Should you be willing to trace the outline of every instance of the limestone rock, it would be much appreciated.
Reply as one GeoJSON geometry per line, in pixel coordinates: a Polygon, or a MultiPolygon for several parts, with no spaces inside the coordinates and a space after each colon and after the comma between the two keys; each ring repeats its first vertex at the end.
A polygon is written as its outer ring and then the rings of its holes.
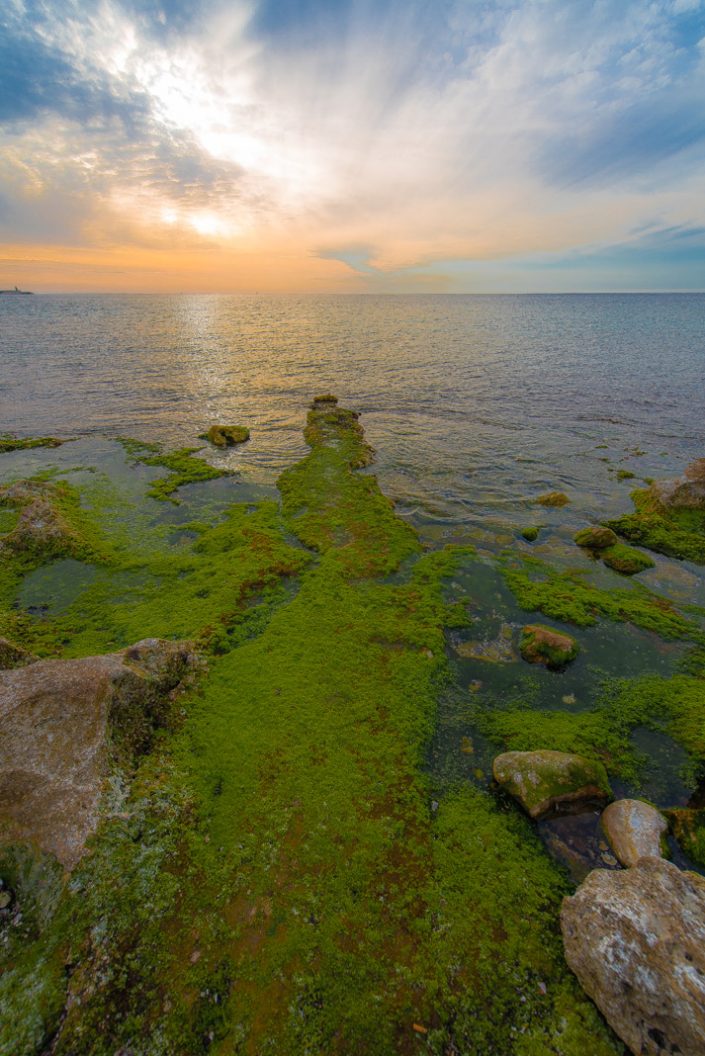
{"type": "Polygon", "coordinates": [[[79,858],[87,838],[97,825],[100,796],[111,756],[144,750],[154,728],[166,719],[170,710],[169,692],[179,684],[194,660],[183,644],[149,639],[119,653],[73,660],[46,660],[0,674],[0,831],[5,842],[27,842],[53,854],[69,869],[79,858]]]}
{"type": "Polygon", "coordinates": [[[616,1033],[636,1056],[664,1056],[679,1053],[683,1056],[697,1056],[705,1052],[705,879],[659,858],[642,858],[633,868],[620,871],[593,870],[574,895],[564,899],[560,917],[567,962],[616,1033]]]}
{"type": "Polygon", "coordinates": [[[661,857],[661,841],[668,827],[667,821],[660,812],[648,804],[638,800],[620,799],[608,805],[601,816],[601,823],[606,836],[616,856],[625,867],[633,866],[643,857],[661,857]]]}
{"type": "Polygon", "coordinates": [[[605,549],[618,543],[618,537],[614,531],[607,527],[599,525],[592,525],[581,530],[573,537],[576,544],[587,549],[598,550],[605,549]]]}
{"type": "Polygon", "coordinates": [[[522,656],[528,663],[541,663],[554,671],[565,666],[577,656],[579,649],[577,641],[567,633],[557,631],[553,628],[537,624],[525,626],[522,631],[520,650],[522,656]]]}
{"type": "Polygon", "coordinates": [[[682,476],[674,479],[655,482],[649,490],[651,494],[662,506],[672,509],[690,509],[705,510],[705,457],[691,463],[686,469],[682,476]]]}
{"type": "Polygon", "coordinates": [[[548,750],[529,752],[508,752],[495,757],[493,764],[494,779],[517,800],[532,818],[539,818],[552,812],[577,810],[611,798],[611,790],[604,766],[578,755],[548,750]]]}

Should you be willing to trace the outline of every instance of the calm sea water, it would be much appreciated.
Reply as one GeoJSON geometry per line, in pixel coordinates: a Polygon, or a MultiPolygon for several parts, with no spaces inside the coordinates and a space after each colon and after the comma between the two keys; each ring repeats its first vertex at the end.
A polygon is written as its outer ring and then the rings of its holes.
{"type": "Polygon", "coordinates": [[[614,513],[628,506],[629,482],[617,481],[618,468],[643,476],[666,476],[705,452],[705,295],[652,295],[264,297],[258,296],[41,296],[0,299],[0,430],[68,436],[101,433],[188,444],[213,420],[246,424],[253,430],[250,444],[223,457],[246,477],[265,483],[304,452],[301,430],[312,395],[329,390],[362,413],[367,436],[378,452],[376,470],[385,489],[429,537],[464,537],[470,530],[500,532],[528,519],[530,497],[554,487],[570,493],[572,520],[614,513]]]}

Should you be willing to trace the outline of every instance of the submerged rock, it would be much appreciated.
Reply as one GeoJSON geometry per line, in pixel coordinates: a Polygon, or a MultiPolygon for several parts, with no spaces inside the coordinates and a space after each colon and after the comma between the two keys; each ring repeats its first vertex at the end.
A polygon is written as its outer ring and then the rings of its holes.
{"type": "Polygon", "coordinates": [[[573,896],[564,899],[560,917],[567,962],[616,1033],[636,1056],[664,1056],[681,1052],[682,1056],[697,1056],[705,1051],[705,878],[690,872],[684,872],[661,858],[642,858],[633,868],[616,872],[594,869],[573,896]]]}
{"type": "Polygon", "coordinates": [[[510,663],[516,661],[518,657],[513,644],[513,628],[507,624],[502,624],[497,639],[461,642],[455,648],[457,654],[464,659],[472,659],[492,663],[510,663]]]}
{"type": "Polygon", "coordinates": [[[179,684],[194,661],[184,644],[148,639],[122,652],[73,660],[46,660],[0,674],[0,827],[5,842],[26,842],[54,855],[69,869],[79,858],[86,840],[97,825],[100,797],[110,758],[147,749],[154,728],[167,721],[171,709],[168,694],[179,684]]]}
{"type": "Polygon", "coordinates": [[[233,426],[213,424],[206,433],[200,435],[200,439],[205,439],[217,447],[233,446],[249,440],[250,436],[250,432],[247,427],[234,425],[233,426]]]}
{"type": "Polygon", "coordinates": [[[648,804],[638,800],[622,799],[609,804],[601,816],[601,824],[615,855],[624,866],[629,867],[635,865],[642,857],[660,857],[662,853],[662,841],[668,827],[667,821],[660,812],[648,804]]]}
{"type": "Polygon", "coordinates": [[[681,477],[667,480],[653,482],[649,490],[650,496],[667,509],[680,509],[705,510],[705,457],[690,463],[681,477]]]}
{"type": "Polygon", "coordinates": [[[546,507],[562,507],[570,502],[568,496],[561,492],[554,491],[541,495],[534,500],[536,503],[546,507]]]}
{"type": "Polygon", "coordinates": [[[604,563],[615,570],[625,575],[633,575],[655,566],[653,559],[641,551],[618,542],[617,544],[603,551],[602,556],[604,563]]]}
{"type": "Polygon", "coordinates": [[[493,775],[496,781],[517,800],[532,818],[536,819],[553,812],[579,811],[598,802],[603,802],[612,796],[606,771],[603,765],[578,755],[549,750],[540,750],[531,752],[508,752],[495,757],[493,764],[493,775]]]}
{"type": "Polygon", "coordinates": [[[565,666],[577,656],[579,649],[577,641],[568,634],[543,625],[528,625],[523,628],[520,644],[521,655],[528,663],[540,663],[552,670],[557,670],[565,666]]]}
{"type": "Polygon", "coordinates": [[[592,525],[581,530],[574,536],[574,540],[577,545],[587,549],[600,550],[616,545],[619,542],[618,537],[614,531],[607,527],[599,525],[592,525]]]}

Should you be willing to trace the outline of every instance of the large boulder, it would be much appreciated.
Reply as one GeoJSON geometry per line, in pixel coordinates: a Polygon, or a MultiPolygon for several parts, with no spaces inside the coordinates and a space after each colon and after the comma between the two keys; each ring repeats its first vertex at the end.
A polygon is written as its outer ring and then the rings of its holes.
{"type": "Polygon", "coordinates": [[[642,858],[633,868],[620,871],[594,870],[572,896],[564,899],[560,917],[567,962],[607,1020],[635,1056],[699,1056],[705,1052],[705,877],[683,871],[661,858],[642,858]]]}
{"type": "Polygon", "coordinates": [[[705,510],[705,457],[691,463],[686,469],[681,477],[667,480],[653,482],[649,490],[651,495],[660,505],[669,509],[688,509],[705,510]]]}
{"type": "Polygon", "coordinates": [[[26,842],[54,855],[69,869],[79,859],[87,838],[97,826],[100,797],[111,759],[127,757],[147,747],[154,728],[163,723],[173,711],[169,693],[177,687],[193,663],[193,657],[183,644],[149,639],[118,653],[73,660],[43,660],[0,674],[0,838],[4,842],[26,842]]]}
{"type": "Polygon", "coordinates": [[[539,818],[554,812],[576,812],[611,798],[611,791],[606,771],[603,765],[578,755],[548,750],[529,752],[508,752],[495,757],[493,764],[493,775],[496,781],[517,800],[532,818],[539,818]]]}
{"type": "Polygon", "coordinates": [[[577,656],[579,649],[577,641],[570,635],[543,625],[536,624],[524,626],[520,642],[520,652],[524,660],[530,663],[540,663],[552,670],[559,670],[564,667],[577,656]]]}
{"type": "Polygon", "coordinates": [[[625,867],[633,866],[643,857],[660,857],[663,839],[668,829],[668,823],[664,817],[657,809],[642,801],[627,799],[622,799],[609,804],[601,816],[601,825],[616,856],[625,867]]]}

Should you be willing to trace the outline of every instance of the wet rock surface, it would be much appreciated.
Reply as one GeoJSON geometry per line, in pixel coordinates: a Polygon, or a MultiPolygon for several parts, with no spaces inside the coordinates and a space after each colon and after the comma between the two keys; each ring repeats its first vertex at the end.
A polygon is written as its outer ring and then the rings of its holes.
{"type": "Polygon", "coordinates": [[[537,819],[554,812],[579,812],[588,806],[608,800],[612,796],[605,768],[601,764],[578,755],[548,750],[529,752],[508,752],[495,757],[493,764],[493,775],[496,781],[511,795],[516,799],[532,818],[537,819]]]}
{"type": "Polygon", "coordinates": [[[593,525],[581,530],[574,536],[574,540],[577,545],[587,549],[598,550],[606,549],[618,543],[618,537],[614,531],[607,527],[599,525],[593,525]]]}
{"type": "Polygon", "coordinates": [[[594,868],[620,869],[619,863],[611,851],[600,828],[600,813],[598,809],[583,813],[549,817],[538,822],[537,831],[553,858],[566,868],[575,884],[581,883],[594,868]]]}
{"type": "Polygon", "coordinates": [[[660,857],[662,841],[668,827],[668,823],[662,814],[652,806],[639,800],[621,799],[608,805],[602,815],[601,823],[608,840],[616,856],[624,867],[631,867],[644,857],[660,857]]]}
{"type": "Polygon", "coordinates": [[[3,842],[24,841],[53,854],[69,869],[79,858],[88,835],[96,828],[100,797],[111,756],[140,751],[148,746],[152,730],[165,721],[170,711],[169,693],[178,685],[193,664],[193,656],[179,643],[148,639],[118,653],[73,660],[46,660],[0,674],[0,826],[3,842]]]}
{"type": "Polygon", "coordinates": [[[705,1052],[705,878],[682,870],[660,858],[642,858],[632,869],[618,871],[594,870],[573,896],[564,899],[560,918],[567,961],[581,984],[631,1051],[642,1056],[664,1056],[676,1053],[692,1056],[705,1052]]]}
{"type": "Polygon", "coordinates": [[[681,477],[654,482],[650,489],[651,496],[667,509],[686,509],[705,510],[705,458],[700,458],[689,464],[681,477]]]}

